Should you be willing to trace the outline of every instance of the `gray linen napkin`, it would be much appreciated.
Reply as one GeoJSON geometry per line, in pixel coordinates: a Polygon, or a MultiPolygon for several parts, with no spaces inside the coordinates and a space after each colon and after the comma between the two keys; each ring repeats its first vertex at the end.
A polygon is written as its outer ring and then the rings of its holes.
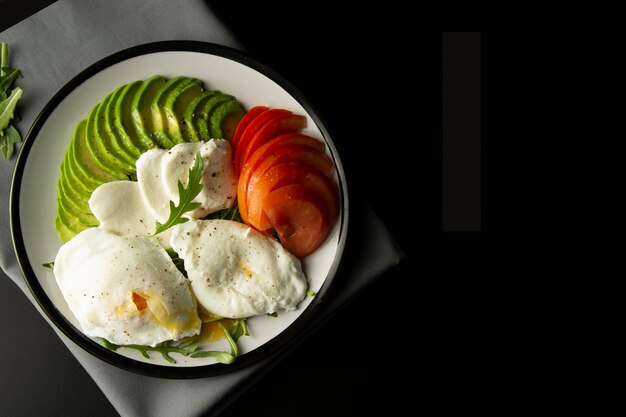
{"type": "MultiPolygon", "coordinates": [[[[24,135],[46,103],[67,81],[98,60],[125,48],[154,41],[181,39],[207,41],[240,48],[235,38],[202,1],[164,0],[61,0],[0,34],[0,40],[10,43],[12,64],[22,70],[23,76],[18,82],[25,92],[19,106],[22,119],[18,126],[24,135]]],[[[92,356],[69,340],[49,322],[58,335],[122,416],[193,416],[219,412],[273,366],[280,358],[276,355],[239,371],[218,377],[190,380],[170,380],[142,376],[119,369],[92,356]]],[[[357,256],[343,263],[338,283],[320,317],[311,326],[318,327],[359,291],[389,267],[399,262],[402,255],[385,227],[365,203],[353,201],[350,227],[351,233],[359,233],[358,238],[349,238],[349,251],[357,256]]],[[[0,162],[0,267],[19,287],[38,309],[17,264],[11,243],[9,220],[8,198],[15,159],[0,162]]]]}

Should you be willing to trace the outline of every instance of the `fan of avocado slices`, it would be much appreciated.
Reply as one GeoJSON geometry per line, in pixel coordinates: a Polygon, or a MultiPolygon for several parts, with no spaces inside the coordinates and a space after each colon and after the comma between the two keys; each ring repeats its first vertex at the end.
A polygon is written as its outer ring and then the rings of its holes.
{"type": "Polygon", "coordinates": [[[183,76],[168,79],[158,74],[147,79],[135,81],[118,87],[93,108],[87,117],[78,123],[60,167],[60,177],[58,183],[57,214],[55,224],[60,241],[65,242],[87,228],[98,226],[98,221],[89,208],[88,201],[93,191],[103,183],[120,180],[136,180],[135,162],[143,152],[153,148],[169,149],[180,143],[206,141],[212,138],[231,139],[237,124],[246,111],[235,97],[216,90],[206,90],[199,79],[183,76]]]}

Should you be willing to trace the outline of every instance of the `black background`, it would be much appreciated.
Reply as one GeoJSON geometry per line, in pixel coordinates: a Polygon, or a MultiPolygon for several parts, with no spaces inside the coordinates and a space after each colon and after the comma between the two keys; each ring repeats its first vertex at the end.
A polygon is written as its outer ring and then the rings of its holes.
{"type": "MultiPolygon", "coordinates": [[[[441,28],[418,25],[419,17],[393,2],[370,10],[364,6],[345,11],[276,1],[264,2],[207,2],[232,30],[250,54],[294,83],[312,102],[328,126],[339,149],[354,200],[364,197],[379,215],[406,254],[401,264],[388,271],[224,411],[222,415],[393,415],[411,409],[422,415],[450,415],[462,412],[504,416],[516,414],[522,404],[517,380],[525,361],[516,354],[519,346],[519,293],[526,278],[517,237],[521,234],[511,207],[512,184],[502,180],[507,170],[487,150],[492,140],[483,121],[482,219],[481,232],[442,232],[442,39],[441,28]]],[[[67,415],[71,413],[110,416],[117,414],[97,387],[8,278],[0,281],[3,297],[12,300],[0,306],[2,344],[10,343],[16,337],[30,345],[28,353],[51,358],[45,369],[28,368],[28,358],[0,362],[0,415],[32,415],[67,415]],[[26,315],[27,329],[11,317],[17,309],[26,315]],[[37,346],[37,340],[45,335],[47,346],[37,346]]],[[[13,25],[51,1],[20,2],[1,0],[2,7],[20,5],[1,15],[0,30],[13,25]]]]}

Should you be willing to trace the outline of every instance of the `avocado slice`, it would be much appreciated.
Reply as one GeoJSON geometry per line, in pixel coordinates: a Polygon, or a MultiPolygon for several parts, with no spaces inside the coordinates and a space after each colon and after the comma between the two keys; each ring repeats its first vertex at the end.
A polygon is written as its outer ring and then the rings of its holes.
{"type": "Polygon", "coordinates": [[[189,142],[186,138],[190,135],[186,131],[188,130],[184,118],[184,112],[193,100],[197,97],[202,94],[203,90],[200,80],[190,78],[185,82],[181,83],[175,92],[173,92],[166,98],[162,109],[166,116],[167,124],[167,129],[169,137],[176,143],[180,143],[189,142]]]}
{"type": "Polygon", "coordinates": [[[199,117],[200,113],[200,109],[209,98],[222,93],[217,90],[208,90],[193,99],[184,111],[183,117],[185,128],[182,132],[187,135],[186,140],[189,142],[199,142],[200,137],[195,126],[195,119],[199,117]]]}
{"type": "Polygon", "coordinates": [[[74,146],[70,146],[66,155],[67,162],[66,165],[66,175],[71,178],[70,183],[71,187],[75,190],[77,194],[81,196],[87,202],[92,191],[99,186],[103,182],[87,176],[79,166],[74,150],[74,146]]]}
{"type": "Polygon", "coordinates": [[[195,123],[195,127],[201,141],[207,141],[211,139],[208,123],[215,109],[221,104],[228,101],[234,100],[233,96],[221,93],[219,93],[205,101],[196,114],[195,123]]]}
{"type": "Polygon", "coordinates": [[[218,105],[212,113],[209,121],[208,128],[211,138],[218,139],[224,139],[223,126],[222,124],[227,117],[238,117],[240,120],[245,111],[241,104],[234,98],[232,100],[224,102],[218,105]]]}
{"type": "Polygon", "coordinates": [[[55,227],[60,240],[64,243],[68,241],[78,233],[74,231],[69,229],[61,220],[58,213],[57,212],[57,216],[55,218],[55,227]]]}
{"type": "Polygon", "coordinates": [[[155,143],[151,141],[147,143],[142,140],[133,123],[132,118],[132,105],[135,95],[143,84],[143,80],[137,80],[126,85],[114,105],[113,126],[117,136],[122,138],[123,142],[132,151],[133,159],[133,169],[136,170],[135,163],[140,154],[151,148],[156,147],[155,143]]]}
{"type": "Polygon", "coordinates": [[[122,173],[124,166],[118,158],[113,154],[114,150],[112,146],[111,139],[108,135],[102,133],[98,127],[100,118],[104,118],[104,111],[113,94],[111,92],[103,101],[95,106],[88,117],[86,127],[86,140],[87,146],[93,157],[93,159],[100,169],[106,172],[115,178],[122,179],[127,177],[122,173]]]}
{"type": "Polygon", "coordinates": [[[151,110],[150,105],[155,95],[167,81],[163,76],[155,75],[143,81],[142,85],[138,89],[131,103],[131,120],[139,137],[139,140],[143,143],[145,148],[165,148],[165,145],[158,140],[153,133],[153,127],[151,110]]]}
{"type": "Polygon", "coordinates": [[[106,105],[103,112],[103,117],[98,119],[98,131],[103,140],[107,138],[110,140],[113,151],[113,155],[119,159],[123,172],[127,178],[134,174],[136,170],[135,166],[135,162],[140,153],[136,150],[135,146],[128,141],[118,133],[114,126],[115,114],[115,110],[119,99],[124,92],[125,84],[114,91],[113,95],[106,105]]]}
{"type": "Polygon", "coordinates": [[[78,224],[87,227],[97,226],[99,223],[92,213],[84,213],[77,209],[68,199],[63,186],[63,182],[61,180],[58,187],[59,194],[57,200],[57,212],[64,224],[70,226],[70,229],[74,230],[73,224],[78,224]]]}
{"type": "Polygon", "coordinates": [[[84,213],[91,213],[88,203],[88,194],[80,188],[75,186],[78,181],[74,181],[72,175],[68,173],[68,161],[64,160],[60,167],[59,190],[59,194],[64,194],[67,199],[76,207],[76,209],[84,213]]]}
{"type": "Polygon", "coordinates": [[[167,117],[163,108],[165,102],[171,94],[176,94],[181,84],[186,83],[190,78],[182,76],[177,76],[168,81],[158,90],[153,98],[150,106],[151,110],[153,127],[153,132],[156,138],[168,149],[174,146],[175,144],[174,140],[169,136],[167,117]]]}
{"type": "Polygon", "coordinates": [[[103,102],[98,110],[96,128],[97,133],[103,143],[109,145],[110,154],[116,159],[115,166],[120,167],[122,171],[127,178],[135,174],[135,163],[136,159],[128,149],[122,138],[118,136],[113,126],[113,120],[115,116],[113,115],[115,104],[124,90],[125,85],[114,90],[111,97],[107,102],[103,102]]]}
{"type": "Polygon", "coordinates": [[[74,159],[81,176],[89,179],[88,182],[100,184],[118,179],[99,167],[94,158],[87,145],[86,132],[87,120],[83,119],[77,126],[74,137],[71,142],[72,151],[74,155],[74,159]]]}
{"type": "MultiPolygon", "coordinates": [[[[61,194],[57,199],[57,214],[55,223],[58,225],[62,225],[63,233],[63,238],[70,238],[93,225],[84,224],[80,217],[80,212],[71,210],[71,206],[67,204],[61,194]]],[[[59,227],[56,231],[60,232],[59,227]]]]}

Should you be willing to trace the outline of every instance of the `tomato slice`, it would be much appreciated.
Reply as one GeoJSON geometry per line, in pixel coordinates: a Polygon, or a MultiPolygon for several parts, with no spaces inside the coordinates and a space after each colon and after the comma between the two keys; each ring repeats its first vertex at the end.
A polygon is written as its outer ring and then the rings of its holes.
{"type": "Polygon", "coordinates": [[[243,131],[241,136],[236,146],[235,159],[235,167],[237,175],[241,172],[243,152],[254,136],[264,125],[273,119],[280,116],[291,114],[291,112],[285,109],[270,109],[260,113],[254,118],[243,131]]]}
{"type": "Polygon", "coordinates": [[[256,167],[251,171],[245,169],[239,177],[238,190],[238,197],[240,213],[245,211],[245,218],[242,214],[243,221],[247,223],[248,213],[248,190],[255,187],[267,171],[274,166],[279,164],[291,162],[299,162],[316,168],[330,179],[334,169],[334,164],[327,156],[316,149],[302,145],[286,145],[277,148],[274,152],[272,152],[256,164],[256,167]]]}
{"type": "Polygon", "coordinates": [[[310,188],[301,184],[291,184],[276,189],[266,196],[264,206],[264,211],[271,225],[276,231],[283,247],[297,257],[301,258],[311,253],[321,245],[328,235],[331,223],[325,211],[324,204],[316,193],[310,188]]]}
{"type": "Polygon", "coordinates": [[[243,151],[240,163],[243,166],[249,157],[263,144],[273,137],[280,133],[289,132],[296,132],[307,127],[307,120],[305,116],[292,114],[289,114],[277,117],[264,124],[249,142],[243,151]]]}
{"type": "Polygon", "coordinates": [[[259,115],[269,109],[267,106],[255,106],[248,111],[239,122],[235,131],[231,144],[234,156],[237,145],[241,137],[243,132],[247,127],[250,123],[253,120],[259,115]]]}
{"type": "Polygon", "coordinates": [[[272,226],[263,211],[264,199],[273,191],[288,184],[299,184],[307,187],[317,194],[324,205],[324,209],[328,218],[335,218],[338,212],[338,199],[334,186],[324,173],[314,167],[298,161],[299,162],[288,162],[275,165],[266,171],[256,183],[250,182],[247,193],[247,223],[261,231],[269,230],[272,226]]]}
{"type": "Polygon", "coordinates": [[[311,137],[294,132],[277,135],[264,144],[248,158],[240,173],[238,183],[238,197],[237,199],[240,213],[244,222],[247,222],[247,200],[246,195],[249,180],[255,170],[262,161],[271,155],[274,151],[279,149],[284,146],[293,145],[303,145],[317,150],[321,152],[325,149],[325,144],[321,141],[311,137]]]}

